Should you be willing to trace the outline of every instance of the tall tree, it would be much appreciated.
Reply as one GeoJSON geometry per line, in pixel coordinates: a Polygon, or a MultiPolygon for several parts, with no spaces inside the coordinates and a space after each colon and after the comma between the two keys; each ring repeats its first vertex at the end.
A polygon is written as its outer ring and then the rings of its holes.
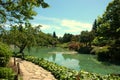
{"type": "MultiPolygon", "coordinates": [[[[107,45],[111,46],[110,47],[109,50],[110,50],[108,54],[106,55],[110,56],[111,60],[110,58],[111,62],[113,60],[114,62],[114,60],[118,61],[120,60],[119,56],[120,58],[120,0],[114,0],[110,3],[109,3],[104,14],[103,13],[102,17],[98,18],[98,24],[99,22],[97,29],[97,31],[98,39],[104,39],[105,42],[106,40],[107,45]]],[[[98,40],[99,41],[101,42],[101,40],[98,40]]]]}
{"type": "Polygon", "coordinates": [[[62,43],[70,42],[73,35],[68,33],[65,33],[62,40],[64,42],[62,43]]]}
{"type": "Polygon", "coordinates": [[[101,22],[98,26],[98,30],[97,28],[98,35],[102,37],[106,37],[106,39],[113,41],[111,42],[112,44],[110,45],[115,44],[119,45],[116,43],[119,43],[120,41],[120,0],[114,0],[110,3],[109,4],[106,9],[106,10],[101,19],[101,22]]]}
{"type": "Polygon", "coordinates": [[[55,31],[53,33],[53,38],[57,38],[55,31]]]}
{"type": "Polygon", "coordinates": [[[95,18],[95,20],[92,27],[92,31],[96,31],[97,27],[97,20],[95,18]]]}
{"type": "Polygon", "coordinates": [[[14,25],[16,26],[12,26],[10,30],[6,36],[6,42],[5,40],[6,43],[14,45],[18,47],[19,49],[19,53],[23,53],[22,54],[24,58],[24,52],[23,52],[26,47],[29,48],[35,45],[36,43],[36,38],[37,32],[35,32],[35,28],[32,27],[31,24],[26,23],[24,27],[24,29],[22,25],[20,26],[14,25]]]}
{"type": "Polygon", "coordinates": [[[83,31],[82,31],[80,35],[80,42],[84,43],[87,47],[88,45],[91,46],[91,43],[94,38],[94,36],[93,32],[83,31]]]}

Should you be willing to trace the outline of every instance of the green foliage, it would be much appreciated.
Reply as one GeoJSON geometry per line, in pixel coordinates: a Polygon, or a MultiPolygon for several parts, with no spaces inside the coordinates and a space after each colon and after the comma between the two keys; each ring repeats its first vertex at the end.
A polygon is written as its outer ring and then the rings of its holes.
{"type": "Polygon", "coordinates": [[[48,62],[47,60],[42,59],[30,56],[28,56],[24,59],[30,61],[40,66],[41,66],[51,72],[52,72],[53,75],[59,80],[75,80],[76,77],[75,76],[77,75],[77,71],[72,70],[62,66],[60,66],[52,62],[48,62]]]}
{"type": "Polygon", "coordinates": [[[93,45],[98,46],[104,46],[110,43],[112,44],[113,43],[109,40],[106,39],[108,38],[102,37],[95,37],[93,41],[92,42],[93,45]]]}
{"type": "Polygon", "coordinates": [[[56,34],[57,33],[53,32],[53,38],[57,38],[56,34]]]}
{"type": "Polygon", "coordinates": [[[97,25],[97,20],[95,18],[95,20],[92,27],[92,31],[95,31],[96,33],[97,25]]]}
{"type": "Polygon", "coordinates": [[[67,67],[60,66],[52,62],[50,62],[46,60],[31,56],[26,56],[25,59],[26,60],[34,63],[40,66],[49,71],[59,80],[119,80],[120,79],[120,75],[118,74],[119,75],[115,74],[105,75],[100,75],[95,73],[91,73],[81,70],[80,72],[66,68],[67,67]]]}
{"type": "Polygon", "coordinates": [[[22,0],[1,0],[0,3],[0,23],[4,23],[8,21],[15,22],[16,23],[20,23],[26,21],[30,19],[33,19],[33,15],[34,17],[37,13],[33,10],[35,7],[40,7],[45,8],[50,6],[43,0],[28,0],[30,1],[22,0]]]}
{"type": "Polygon", "coordinates": [[[80,47],[78,51],[80,53],[86,54],[90,54],[90,52],[92,48],[90,47],[84,46],[80,46],[80,47]]]}
{"type": "Polygon", "coordinates": [[[119,80],[120,78],[120,76],[118,75],[113,75],[115,74],[111,75],[113,74],[109,75],[98,75],[100,74],[86,72],[82,70],[83,71],[80,71],[78,76],[76,76],[81,80],[119,80]],[[79,77],[80,77],[81,78],[79,78],[79,77]]]}
{"type": "Polygon", "coordinates": [[[69,43],[61,43],[63,44],[58,44],[59,47],[64,48],[68,48],[69,43]]]}
{"type": "Polygon", "coordinates": [[[2,79],[2,80],[6,79],[4,80],[14,80],[14,76],[15,76],[14,72],[11,70],[13,69],[0,67],[0,80],[2,79]]]}
{"type": "Polygon", "coordinates": [[[87,46],[89,46],[87,45],[91,46],[91,43],[94,38],[94,35],[92,31],[90,32],[86,31],[82,31],[80,35],[80,42],[83,43],[87,46]]]}
{"type": "Polygon", "coordinates": [[[73,35],[68,33],[65,33],[62,39],[60,39],[60,42],[65,43],[70,42],[73,35]]]}
{"type": "Polygon", "coordinates": [[[0,42],[0,66],[6,66],[9,60],[12,55],[12,52],[7,45],[0,42]]]}
{"type": "Polygon", "coordinates": [[[111,47],[110,49],[109,47],[109,52],[107,52],[103,51],[103,52],[104,53],[100,52],[99,56],[103,57],[105,56],[109,56],[109,59],[107,60],[113,61],[117,60],[116,61],[120,60],[117,58],[120,57],[119,52],[120,54],[120,42],[119,44],[120,40],[120,0],[113,0],[113,1],[109,3],[104,14],[100,17],[98,17],[97,24],[97,29],[96,33],[97,33],[96,37],[93,41],[93,45],[94,44],[98,46],[105,46],[107,45],[111,47]]]}
{"type": "Polygon", "coordinates": [[[98,60],[102,61],[106,61],[109,60],[110,56],[109,51],[109,47],[107,46],[103,46],[105,47],[94,47],[91,51],[92,54],[96,54],[98,59],[98,60]]]}

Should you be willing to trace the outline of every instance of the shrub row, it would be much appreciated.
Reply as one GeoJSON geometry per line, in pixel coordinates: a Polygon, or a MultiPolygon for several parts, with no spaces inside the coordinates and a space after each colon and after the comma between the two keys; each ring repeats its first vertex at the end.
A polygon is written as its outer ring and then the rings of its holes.
{"type": "Polygon", "coordinates": [[[76,70],[69,69],[65,67],[57,65],[56,63],[50,62],[46,60],[31,56],[26,56],[25,59],[26,60],[34,63],[40,66],[49,71],[59,80],[120,80],[120,75],[107,75],[103,76],[95,73],[91,73],[87,72],[81,70],[80,72],[74,71],[76,70]]]}
{"type": "Polygon", "coordinates": [[[25,59],[26,60],[34,63],[40,66],[49,71],[59,80],[75,80],[76,79],[76,75],[79,73],[77,71],[66,68],[67,67],[60,66],[52,62],[48,62],[47,60],[42,59],[30,56],[26,56],[25,59]]]}
{"type": "Polygon", "coordinates": [[[78,77],[79,75],[80,80],[120,80],[120,75],[115,74],[103,75],[98,74],[94,73],[87,72],[83,71],[80,71],[78,77]]]}
{"type": "Polygon", "coordinates": [[[14,75],[15,77],[14,71],[13,73],[12,69],[8,68],[0,67],[0,80],[2,79],[3,80],[14,80],[14,75]]]}

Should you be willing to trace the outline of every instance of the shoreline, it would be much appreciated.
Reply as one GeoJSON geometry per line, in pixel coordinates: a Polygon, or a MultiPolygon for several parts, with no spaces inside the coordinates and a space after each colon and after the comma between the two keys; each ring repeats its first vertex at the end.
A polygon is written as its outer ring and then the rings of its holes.
{"type": "Polygon", "coordinates": [[[79,52],[73,51],[69,51],[59,52],[55,51],[53,52],[47,52],[49,53],[58,54],[56,53],[67,54],[77,54],[79,52]]]}

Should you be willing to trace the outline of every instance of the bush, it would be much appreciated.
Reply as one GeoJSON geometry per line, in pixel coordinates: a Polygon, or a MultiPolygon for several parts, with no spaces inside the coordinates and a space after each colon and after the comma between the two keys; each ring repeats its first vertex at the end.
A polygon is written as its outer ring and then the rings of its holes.
{"type": "Polygon", "coordinates": [[[92,54],[96,54],[98,59],[98,60],[103,61],[107,61],[108,60],[110,56],[109,55],[109,49],[108,48],[110,47],[107,46],[103,46],[105,47],[94,47],[91,51],[92,54]]]}
{"type": "Polygon", "coordinates": [[[7,45],[0,42],[0,66],[2,67],[6,66],[9,60],[12,55],[12,51],[10,49],[7,45]]]}
{"type": "Polygon", "coordinates": [[[0,79],[1,79],[14,80],[14,72],[11,70],[13,69],[0,67],[0,79]]]}
{"type": "Polygon", "coordinates": [[[80,78],[77,80],[120,80],[120,75],[112,74],[105,75],[101,75],[99,74],[86,72],[81,70],[79,73],[80,74],[76,77],[80,78]]]}
{"type": "Polygon", "coordinates": [[[78,51],[80,53],[86,54],[90,54],[91,48],[92,47],[83,46],[82,45],[78,51]]]}

